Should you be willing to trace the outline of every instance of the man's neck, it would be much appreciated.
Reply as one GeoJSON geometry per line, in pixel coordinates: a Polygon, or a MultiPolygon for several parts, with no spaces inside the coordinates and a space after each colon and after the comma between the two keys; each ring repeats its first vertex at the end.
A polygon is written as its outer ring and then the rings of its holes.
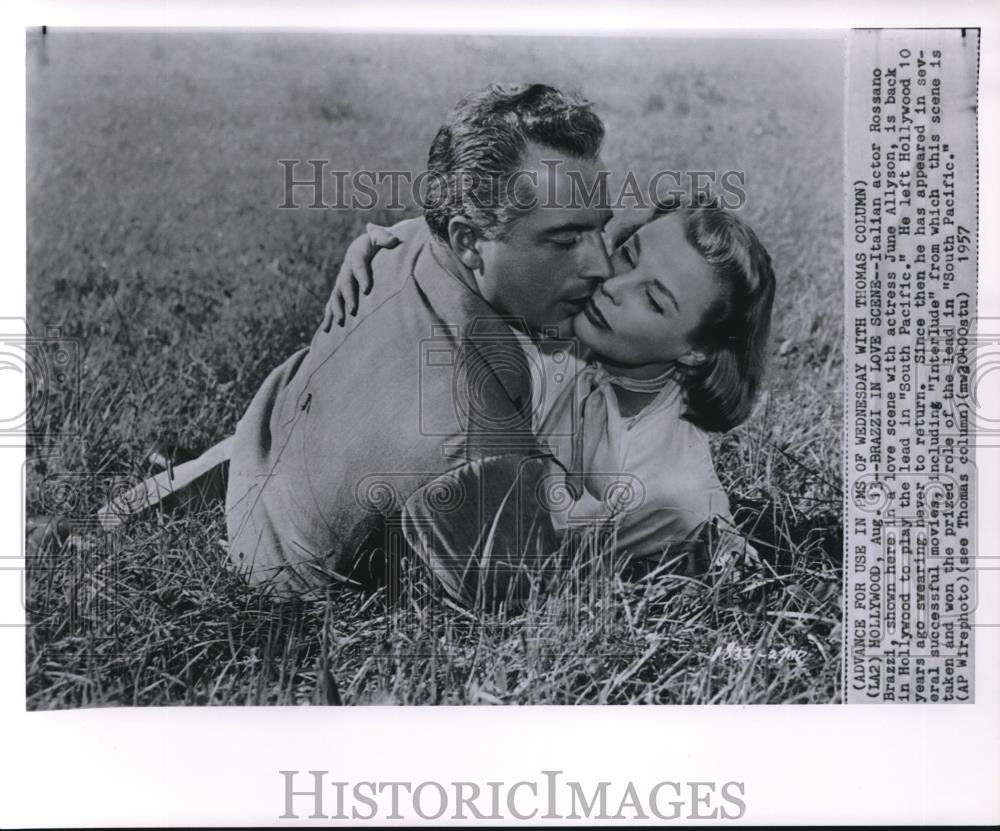
{"type": "Polygon", "coordinates": [[[536,334],[527,329],[523,321],[498,309],[485,297],[473,271],[464,265],[447,243],[437,238],[432,238],[431,245],[435,257],[441,267],[472,291],[493,309],[498,318],[504,318],[508,325],[513,329],[533,340],[537,340],[536,334]]]}

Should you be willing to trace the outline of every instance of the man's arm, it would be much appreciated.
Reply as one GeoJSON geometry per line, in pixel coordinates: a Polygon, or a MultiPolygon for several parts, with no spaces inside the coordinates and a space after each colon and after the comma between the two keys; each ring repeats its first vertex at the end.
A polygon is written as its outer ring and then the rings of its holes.
{"type": "Polygon", "coordinates": [[[540,502],[546,474],[545,456],[530,456],[511,452],[468,461],[444,473],[413,493],[405,503],[402,520],[407,542],[452,597],[468,607],[520,609],[528,597],[533,581],[541,581],[543,587],[559,574],[558,550],[559,540],[547,511],[540,502]]]}

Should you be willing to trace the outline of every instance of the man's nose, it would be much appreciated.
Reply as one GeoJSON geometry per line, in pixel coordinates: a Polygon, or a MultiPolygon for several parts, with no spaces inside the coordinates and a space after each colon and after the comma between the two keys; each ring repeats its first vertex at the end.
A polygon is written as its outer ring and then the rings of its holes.
{"type": "Polygon", "coordinates": [[[583,250],[583,259],[581,264],[580,275],[583,279],[605,281],[614,275],[614,270],[602,235],[599,230],[587,235],[587,240],[583,250]]]}

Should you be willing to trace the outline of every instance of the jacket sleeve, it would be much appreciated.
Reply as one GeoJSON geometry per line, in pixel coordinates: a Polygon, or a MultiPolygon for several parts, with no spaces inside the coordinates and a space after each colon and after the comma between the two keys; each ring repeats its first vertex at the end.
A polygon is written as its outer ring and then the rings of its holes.
{"type": "Polygon", "coordinates": [[[468,606],[519,608],[529,596],[533,582],[542,589],[559,574],[558,538],[541,496],[547,474],[546,457],[511,453],[484,456],[463,463],[430,481],[406,499],[401,520],[407,543],[451,597],[468,606]]]}

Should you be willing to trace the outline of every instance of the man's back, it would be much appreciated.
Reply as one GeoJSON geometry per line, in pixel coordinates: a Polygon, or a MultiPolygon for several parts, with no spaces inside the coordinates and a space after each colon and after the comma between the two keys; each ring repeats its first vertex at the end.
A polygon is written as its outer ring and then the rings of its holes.
{"type": "MultiPolygon", "coordinates": [[[[503,510],[507,504],[495,490],[509,487],[528,461],[538,455],[530,433],[530,382],[524,355],[508,327],[497,322],[488,306],[462,278],[447,249],[424,229],[395,250],[381,252],[374,262],[374,288],[359,316],[344,327],[319,328],[309,348],[294,355],[266,379],[237,428],[230,467],[227,509],[231,557],[255,582],[271,581],[281,590],[302,591],[336,579],[359,579],[370,552],[391,550],[407,500],[411,500],[410,525],[418,513],[434,538],[446,523],[442,539],[452,558],[469,559],[491,507],[503,510]],[[433,483],[435,489],[423,498],[420,491],[433,483]]],[[[448,588],[457,593],[462,576],[448,588]]]]}

